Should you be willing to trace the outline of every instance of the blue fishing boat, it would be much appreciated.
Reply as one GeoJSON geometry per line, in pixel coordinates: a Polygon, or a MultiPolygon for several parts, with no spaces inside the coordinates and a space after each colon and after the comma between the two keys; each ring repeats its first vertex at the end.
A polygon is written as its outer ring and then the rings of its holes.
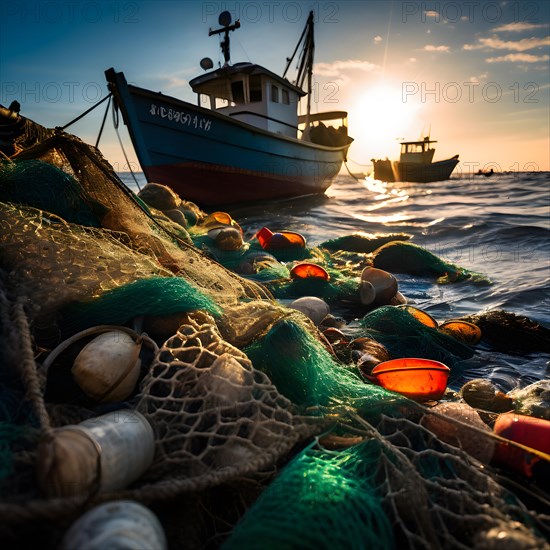
{"type": "Polygon", "coordinates": [[[374,178],[388,182],[417,182],[424,183],[447,180],[456,166],[459,162],[457,154],[449,159],[433,162],[435,149],[430,145],[437,142],[427,137],[418,141],[401,141],[401,152],[399,161],[392,161],[388,159],[377,160],[372,158],[374,170],[374,178]]]}
{"type": "Polygon", "coordinates": [[[135,151],[147,180],[169,186],[183,198],[205,206],[291,197],[324,193],[340,170],[352,140],[347,134],[347,112],[311,113],[312,70],[314,45],[313,32],[314,19],[311,13],[293,55],[288,61],[284,74],[280,76],[259,65],[250,62],[230,64],[229,33],[240,27],[239,20],[232,24],[229,12],[223,12],[219,19],[221,29],[210,31],[209,35],[225,33],[221,45],[226,64],[214,71],[212,60],[204,58],[200,66],[207,71],[188,83],[197,95],[197,105],[128,84],[123,73],[108,68],[105,74],[111,91],[127,125],[135,151]],[[285,76],[301,44],[302,48],[296,80],[291,83],[285,76]],[[306,100],[306,113],[299,116],[298,107],[302,98],[306,100]]]}

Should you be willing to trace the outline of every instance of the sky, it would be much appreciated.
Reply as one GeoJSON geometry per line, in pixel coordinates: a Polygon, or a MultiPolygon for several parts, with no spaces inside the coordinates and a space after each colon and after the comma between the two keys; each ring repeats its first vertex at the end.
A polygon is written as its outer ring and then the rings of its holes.
{"type": "MultiPolygon", "coordinates": [[[[155,1],[4,1],[0,2],[0,104],[7,106],[14,100],[21,102],[21,114],[48,127],[62,126],[108,95],[104,73],[110,66],[124,73],[129,83],[197,103],[187,81],[203,72],[198,63],[204,57],[211,57],[216,66],[223,61],[218,36],[208,37],[209,28],[218,28],[218,14],[227,9],[242,27],[231,34],[231,62],[250,61],[281,75],[299,38],[310,10],[315,14],[315,51],[313,111],[346,110],[349,114],[349,133],[355,140],[349,151],[349,167],[353,172],[368,171],[372,158],[398,158],[400,138],[412,140],[428,135],[437,141],[434,161],[460,154],[460,163],[454,174],[493,168],[497,171],[550,170],[550,1],[346,1],[342,2],[269,0],[235,2],[155,1]]],[[[117,171],[128,171],[110,116],[98,147],[117,171]]],[[[89,143],[95,144],[104,112],[104,104],[67,130],[89,143]]],[[[139,167],[125,128],[120,133],[133,170],[139,167]]]]}

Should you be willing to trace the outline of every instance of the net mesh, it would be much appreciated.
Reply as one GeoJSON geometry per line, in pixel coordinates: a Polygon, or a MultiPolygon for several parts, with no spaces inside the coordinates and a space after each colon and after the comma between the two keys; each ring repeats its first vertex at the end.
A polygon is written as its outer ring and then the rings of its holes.
{"type": "Polygon", "coordinates": [[[300,439],[308,436],[318,430],[314,423],[293,414],[293,405],[280,394],[267,377],[253,367],[251,361],[243,352],[224,341],[215,326],[190,319],[190,324],[181,326],[176,334],[165,343],[142,384],[142,396],[136,408],[155,425],[157,448],[155,461],[145,479],[158,479],[163,477],[196,479],[226,470],[247,468],[251,473],[283,457],[300,439]]]}
{"type": "MultiPolygon", "coordinates": [[[[307,318],[274,302],[266,288],[233,273],[190,243],[184,230],[172,232],[173,226],[127,191],[98,152],[72,137],[61,133],[22,153],[16,161],[4,161],[0,173],[0,355],[3,363],[0,373],[0,542],[7,547],[35,545],[38,536],[46,549],[56,548],[69,523],[89,507],[106,500],[129,498],[147,503],[159,514],[173,547],[214,548],[226,541],[227,547],[273,547],[497,548],[507,542],[510,548],[547,548],[550,525],[545,494],[524,488],[507,491],[508,479],[467,452],[472,440],[488,446],[494,443],[492,433],[461,424],[470,436],[447,443],[422,420],[437,413],[363,380],[355,364],[339,361],[307,318]],[[168,318],[176,323],[146,360],[138,388],[126,401],[112,406],[140,410],[154,428],[156,453],[153,464],[133,485],[114,493],[46,499],[36,484],[37,446],[41,438],[51,436],[53,427],[70,425],[106,412],[100,405],[51,402],[44,396],[48,374],[42,364],[64,334],[98,322],[132,323],[144,316],[168,318]]],[[[363,319],[359,332],[385,345],[392,356],[419,355],[457,363],[473,351],[451,337],[419,324],[400,308],[380,308],[363,319]]],[[[302,251],[289,262],[306,256],[342,273],[332,279],[334,300],[350,295],[346,280],[357,282],[359,259],[314,248],[302,251]]],[[[285,284],[270,287],[288,297],[287,267],[278,267],[273,279],[287,278],[285,284]]],[[[231,253],[217,257],[234,267],[253,260],[231,253]]],[[[350,251],[367,245],[346,244],[350,251]]]]}
{"type": "MultiPolygon", "coordinates": [[[[255,547],[258,541],[265,541],[268,548],[499,548],[549,548],[544,536],[548,534],[548,516],[533,516],[512,493],[498,484],[482,464],[460,449],[443,443],[419,423],[419,419],[435,414],[411,403],[399,416],[383,414],[366,419],[354,414],[340,420],[347,431],[346,436],[338,439],[340,449],[333,449],[328,436],[305,449],[286,466],[246,514],[223,546],[227,548],[255,547]]],[[[460,429],[473,430],[469,426],[460,424],[460,429]]]]}

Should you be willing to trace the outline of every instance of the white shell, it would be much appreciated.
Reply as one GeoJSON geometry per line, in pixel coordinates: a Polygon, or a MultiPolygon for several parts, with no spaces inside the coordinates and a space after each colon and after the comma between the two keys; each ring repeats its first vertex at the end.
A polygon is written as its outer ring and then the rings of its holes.
{"type": "Polygon", "coordinates": [[[328,304],[320,298],[312,296],[306,296],[297,299],[290,303],[287,307],[300,311],[312,320],[315,325],[319,325],[324,318],[329,314],[330,308],[328,304]]]}
{"type": "Polygon", "coordinates": [[[71,372],[76,382],[86,394],[99,402],[115,402],[124,400],[132,393],[139,377],[141,363],[139,357],[141,343],[137,343],[126,332],[114,330],[102,334],[96,337],[83,348],[75,360],[71,372]]]}
{"type": "Polygon", "coordinates": [[[90,510],[78,519],[71,527],[64,536],[60,550],[103,550],[109,548],[116,548],[128,550],[141,550],[145,549],[164,550],[168,547],[163,528],[156,516],[146,507],[136,502],[130,501],[116,501],[100,505],[90,510]]]}

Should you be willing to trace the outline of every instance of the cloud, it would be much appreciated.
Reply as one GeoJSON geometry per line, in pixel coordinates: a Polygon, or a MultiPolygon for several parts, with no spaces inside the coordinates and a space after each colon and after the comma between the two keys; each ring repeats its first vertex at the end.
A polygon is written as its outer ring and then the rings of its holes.
{"type": "Polygon", "coordinates": [[[334,77],[341,75],[342,71],[351,70],[358,70],[366,72],[372,72],[380,67],[367,61],[357,60],[338,60],[331,63],[317,63],[314,67],[314,71],[317,75],[322,76],[334,77]]]}
{"type": "Polygon", "coordinates": [[[504,49],[521,52],[539,47],[550,46],[550,36],[543,38],[538,38],[534,37],[522,39],[518,41],[505,41],[495,36],[488,38],[479,38],[477,44],[465,44],[462,49],[467,50],[490,49],[504,49]]]}
{"type": "Polygon", "coordinates": [[[503,56],[488,58],[487,57],[486,62],[490,63],[507,62],[521,62],[532,63],[545,62],[550,60],[550,55],[544,55],[536,56],[538,55],[526,54],[522,53],[520,54],[508,54],[503,56]]]}
{"type": "Polygon", "coordinates": [[[482,80],[486,80],[488,78],[488,74],[486,71],[478,76],[471,76],[469,79],[470,82],[478,82],[482,80]]]}
{"type": "Polygon", "coordinates": [[[424,12],[427,17],[432,17],[439,18],[440,16],[440,15],[437,11],[433,10],[429,10],[424,12]]]}
{"type": "Polygon", "coordinates": [[[502,25],[493,29],[494,32],[521,32],[526,30],[530,30],[540,28],[546,28],[549,26],[546,24],[537,24],[525,22],[515,22],[502,25]]]}
{"type": "Polygon", "coordinates": [[[449,46],[443,45],[438,46],[432,45],[425,45],[422,49],[423,51],[436,52],[449,52],[449,46]]]}
{"type": "Polygon", "coordinates": [[[409,60],[410,62],[414,63],[418,60],[416,58],[413,57],[409,58],[409,60]]]}
{"type": "Polygon", "coordinates": [[[383,39],[380,35],[376,35],[378,36],[375,36],[373,40],[375,44],[377,44],[383,41],[383,39]]]}

